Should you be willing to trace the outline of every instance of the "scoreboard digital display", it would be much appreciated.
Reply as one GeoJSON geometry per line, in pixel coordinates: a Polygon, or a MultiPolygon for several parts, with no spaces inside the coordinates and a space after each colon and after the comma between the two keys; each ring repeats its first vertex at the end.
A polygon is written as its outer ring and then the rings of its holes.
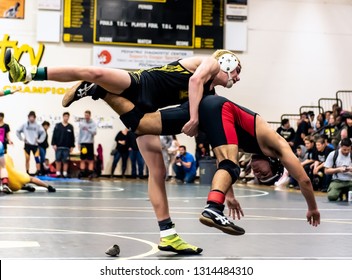
{"type": "Polygon", "coordinates": [[[224,0],[103,0],[66,0],[65,4],[64,23],[73,22],[73,26],[64,25],[64,42],[90,42],[96,44],[130,46],[165,47],[176,48],[205,48],[214,49],[223,47],[224,0]],[[79,36],[79,26],[81,26],[81,36],[79,36]],[[72,8],[70,13],[70,4],[72,8]],[[70,17],[70,21],[66,18],[70,17]]]}

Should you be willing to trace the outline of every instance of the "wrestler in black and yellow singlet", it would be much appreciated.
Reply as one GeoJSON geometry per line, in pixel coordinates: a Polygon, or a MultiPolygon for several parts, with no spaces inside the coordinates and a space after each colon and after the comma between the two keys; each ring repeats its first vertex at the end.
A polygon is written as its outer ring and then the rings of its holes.
{"type": "MultiPolygon", "coordinates": [[[[188,94],[189,80],[193,73],[184,68],[178,61],[176,61],[161,67],[157,67],[149,69],[129,72],[131,79],[131,84],[129,88],[124,91],[121,95],[132,102],[144,113],[157,111],[156,110],[167,106],[180,104],[188,100],[188,94]]],[[[209,80],[204,86],[203,96],[216,94],[214,89],[210,90],[210,86],[213,80],[209,80]]]]}

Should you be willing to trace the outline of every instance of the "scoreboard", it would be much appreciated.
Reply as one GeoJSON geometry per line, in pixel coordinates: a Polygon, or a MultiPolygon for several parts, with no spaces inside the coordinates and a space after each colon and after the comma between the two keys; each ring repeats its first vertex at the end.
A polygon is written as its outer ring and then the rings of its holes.
{"type": "Polygon", "coordinates": [[[217,49],[223,46],[224,0],[102,0],[65,0],[64,7],[64,42],[89,42],[94,44],[136,46],[182,48],[198,48],[217,49]]]}

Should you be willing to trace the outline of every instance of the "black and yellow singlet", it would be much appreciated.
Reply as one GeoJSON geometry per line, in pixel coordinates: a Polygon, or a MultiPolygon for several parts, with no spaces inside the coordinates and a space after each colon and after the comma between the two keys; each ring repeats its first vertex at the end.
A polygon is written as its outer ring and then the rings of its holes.
{"type": "MultiPolygon", "coordinates": [[[[139,109],[145,113],[149,112],[153,112],[161,108],[168,106],[180,104],[188,100],[188,92],[189,80],[193,73],[184,68],[178,61],[176,61],[161,67],[157,67],[149,69],[129,72],[131,79],[131,84],[129,88],[124,91],[121,95],[135,104],[139,109]]],[[[215,94],[215,89],[210,90],[210,86],[213,80],[209,80],[204,86],[203,96],[215,94]]]]}

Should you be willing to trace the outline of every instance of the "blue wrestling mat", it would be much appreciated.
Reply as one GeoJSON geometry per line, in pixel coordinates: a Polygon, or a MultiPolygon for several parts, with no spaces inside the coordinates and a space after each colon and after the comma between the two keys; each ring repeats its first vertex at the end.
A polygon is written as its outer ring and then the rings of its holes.
{"type": "Polygon", "coordinates": [[[59,178],[48,176],[35,176],[39,179],[43,181],[48,181],[65,182],[74,182],[74,183],[87,181],[88,180],[83,180],[76,178],[59,178]]]}

